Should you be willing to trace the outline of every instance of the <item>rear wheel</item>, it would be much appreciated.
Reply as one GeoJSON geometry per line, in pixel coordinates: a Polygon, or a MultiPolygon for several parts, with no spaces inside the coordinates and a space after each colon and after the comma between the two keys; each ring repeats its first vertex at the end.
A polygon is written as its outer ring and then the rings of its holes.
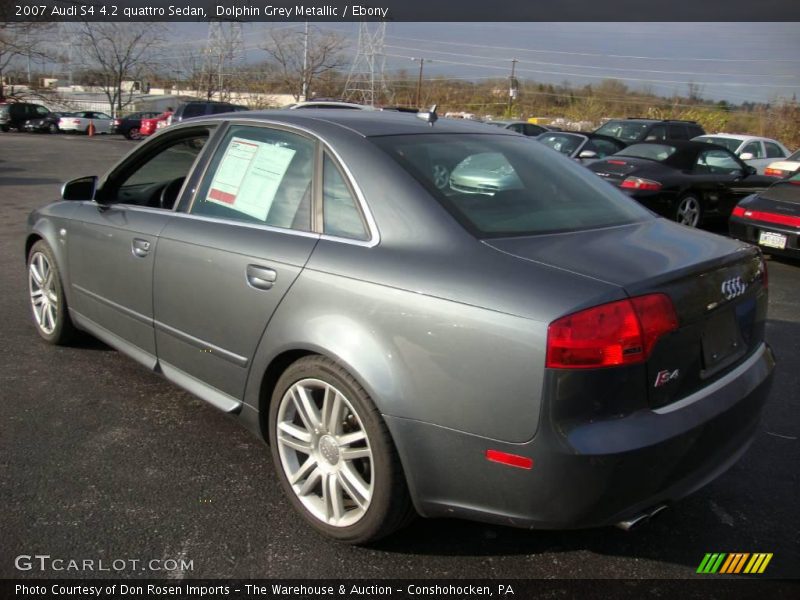
{"type": "Polygon", "coordinates": [[[133,127],[126,133],[126,137],[130,140],[138,140],[142,139],[142,136],[139,128],[137,127],[133,127]]]}
{"type": "Polygon", "coordinates": [[[49,133],[53,134],[57,134],[59,131],[58,125],[54,123],[50,123],[48,129],[49,133]]]}
{"type": "Polygon", "coordinates": [[[384,537],[408,522],[414,514],[400,462],[383,420],[364,389],[340,366],[326,357],[310,356],[297,361],[286,370],[276,385],[270,409],[269,430],[272,456],[283,487],[293,505],[316,530],[334,539],[351,543],[365,543],[384,537]]]}
{"type": "Polygon", "coordinates": [[[44,241],[40,240],[33,245],[28,255],[28,277],[29,297],[32,313],[37,331],[44,340],[54,345],[63,345],[74,339],[77,332],[70,319],[61,278],[51,249],[44,241]]]}
{"type": "Polygon", "coordinates": [[[686,195],[679,200],[675,215],[675,220],[679,223],[691,227],[698,227],[702,220],[702,210],[700,202],[694,195],[686,195]]]}

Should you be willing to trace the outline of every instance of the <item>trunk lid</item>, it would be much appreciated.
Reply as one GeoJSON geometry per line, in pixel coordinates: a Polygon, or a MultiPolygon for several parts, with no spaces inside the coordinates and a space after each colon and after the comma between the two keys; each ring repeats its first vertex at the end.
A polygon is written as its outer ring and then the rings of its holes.
{"type": "Polygon", "coordinates": [[[713,234],[684,227],[663,219],[656,219],[645,222],[605,229],[529,237],[486,240],[487,245],[520,258],[564,269],[620,286],[631,296],[662,292],[672,299],[679,321],[679,330],[662,337],[656,345],[646,365],[648,400],[651,407],[658,407],[680,399],[710,383],[742,362],[763,341],[766,316],[766,291],[763,285],[762,262],[759,251],[751,246],[713,234]]]}
{"type": "Polygon", "coordinates": [[[657,164],[655,161],[631,157],[616,156],[600,161],[596,161],[587,166],[597,175],[610,183],[619,186],[625,178],[637,172],[643,168],[657,164]]]}

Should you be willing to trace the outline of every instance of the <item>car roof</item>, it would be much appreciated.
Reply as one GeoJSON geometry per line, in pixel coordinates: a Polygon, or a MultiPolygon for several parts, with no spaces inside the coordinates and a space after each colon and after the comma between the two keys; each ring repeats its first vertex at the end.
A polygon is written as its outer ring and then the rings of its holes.
{"type": "Polygon", "coordinates": [[[312,129],[323,124],[333,124],[365,137],[392,135],[419,134],[465,133],[504,135],[518,137],[517,132],[501,129],[489,129],[482,123],[459,119],[439,119],[432,125],[416,115],[396,112],[366,111],[347,109],[317,109],[310,108],[301,110],[284,110],[250,111],[245,113],[212,115],[205,118],[211,120],[259,121],[279,123],[312,129]]]}

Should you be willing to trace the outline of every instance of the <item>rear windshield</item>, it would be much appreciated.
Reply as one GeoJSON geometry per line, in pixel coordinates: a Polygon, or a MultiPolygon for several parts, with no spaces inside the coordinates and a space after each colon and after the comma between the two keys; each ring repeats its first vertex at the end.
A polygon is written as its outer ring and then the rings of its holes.
{"type": "Polygon", "coordinates": [[[628,142],[639,140],[652,123],[647,122],[627,121],[610,121],[596,130],[595,133],[610,136],[628,142]]]}
{"type": "Polygon", "coordinates": [[[659,161],[663,161],[673,155],[677,150],[674,146],[663,144],[636,144],[628,147],[617,153],[617,156],[624,156],[649,159],[659,161]]]}
{"type": "Polygon", "coordinates": [[[742,142],[739,140],[729,138],[710,136],[702,136],[704,137],[695,138],[695,141],[706,142],[706,143],[715,144],[722,146],[734,153],[742,142]]]}
{"type": "Polygon", "coordinates": [[[653,218],[651,213],[585,168],[542,145],[521,137],[489,134],[426,134],[422,135],[401,135],[370,138],[430,191],[433,196],[466,228],[479,238],[517,236],[588,229],[632,223],[653,218]]]}

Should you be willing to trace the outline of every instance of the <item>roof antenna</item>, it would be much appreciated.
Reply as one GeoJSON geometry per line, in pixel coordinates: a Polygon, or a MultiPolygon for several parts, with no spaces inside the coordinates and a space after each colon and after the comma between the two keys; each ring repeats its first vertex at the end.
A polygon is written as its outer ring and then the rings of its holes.
{"type": "Polygon", "coordinates": [[[419,118],[426,121],[431,127],[439,119],[436,111],[438,105],[434,104],[427,112],[419,112],[415,115],[419,118]]]}

